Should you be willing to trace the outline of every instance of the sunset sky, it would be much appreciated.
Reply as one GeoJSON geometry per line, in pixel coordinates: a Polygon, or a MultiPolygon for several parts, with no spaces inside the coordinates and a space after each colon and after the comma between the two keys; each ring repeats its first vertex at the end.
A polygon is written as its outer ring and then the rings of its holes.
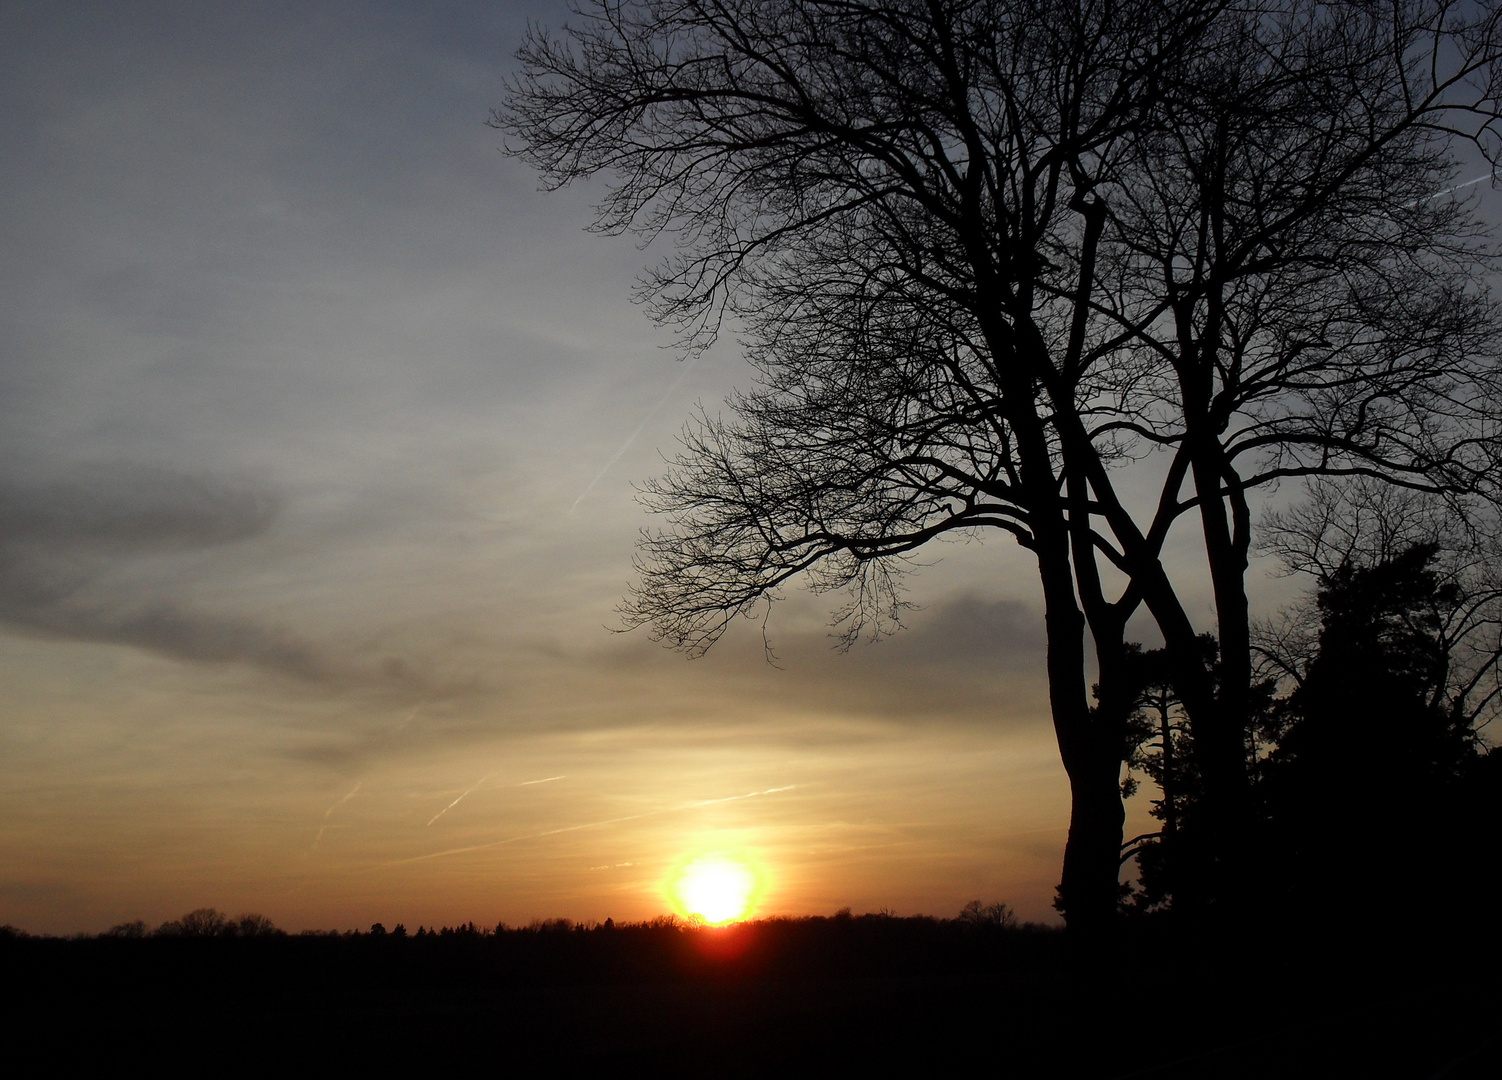
{"type": "MultiPolygon", "coordinates": [[[[529,17],[557,25],[568,12],[551,3],[5,3],[0,11],[0,769],[0,920],[33,932],[95,931],[137,917],[154,924],[200,906],[263,913],[286,929],[649,917],[672,909],[667,882],[687,861],[721,852],[756,868],[759,914],[879,910],[952,916],[970,899],[1011,902],[1023,918],[1051,920],[1069,800],[1046,709],[1035,573],[1026,555],[1000,536],[930,548],[910,584],[918,608],[899,637],[843,655],[832,649],[825,601],[794,592],[771,615],[772,666],[756,624],[742,624],[706,659],[691,662],[636,633],[616,634],[637,531],[650,523],[632,487],[655,474],[695,401],[711,407],[750,378],[731,339],[689,365],[631,300],[638,273],[660,253],[585,232],[599,185],[547,195],[486,125],[529,17]]],[[[1192,579],[1183,582],[1191,611],[1207,626],[1208,603],[1192,579]]],[[[1145,797],[1137,798],[1127,828],[1145,825],[1145,797]]]]}

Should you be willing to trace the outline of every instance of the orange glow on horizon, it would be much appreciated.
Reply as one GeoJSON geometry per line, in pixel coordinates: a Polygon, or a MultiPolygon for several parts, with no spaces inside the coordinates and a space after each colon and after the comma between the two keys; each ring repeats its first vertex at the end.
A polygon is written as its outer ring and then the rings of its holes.
{"type": "Polygon", "coordinates": [[[681,916],[702,918],[706,923],[717,925],[745,919],[751,912],[761,884],[759,874],[745,860],[721,854],[701,856],[681,866],[669,882],[668,893],[675,908],[681,916]]]}

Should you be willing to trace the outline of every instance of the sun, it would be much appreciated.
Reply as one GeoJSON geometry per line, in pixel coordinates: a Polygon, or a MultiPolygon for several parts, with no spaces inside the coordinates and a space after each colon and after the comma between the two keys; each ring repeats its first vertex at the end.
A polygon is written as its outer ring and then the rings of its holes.
{"type": "Polygon", "coordinates": [[[757,875],[747,863],[732,857],[721,855],[710,855],[693,860],[682,867],[669,885],[669,892],[680,914],[691,917],[696,916],[711,924],[720,924],[745,918],[752,906],[758,886],[757,875]]]}

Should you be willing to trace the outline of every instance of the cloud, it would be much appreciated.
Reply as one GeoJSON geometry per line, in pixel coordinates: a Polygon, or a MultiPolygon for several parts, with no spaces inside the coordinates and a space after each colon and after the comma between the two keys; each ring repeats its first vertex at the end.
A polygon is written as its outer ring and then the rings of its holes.
{"type": "Polygon", "coordinates": [[[800,605],[789,629],[771,628],[777,663],[768,664],[758,624],[740,619],[706,657],[691,660],[650,642],[645,633],[621,635],[597,650],[580,650],[568,654],[575,682],[599,677],[609,712],[580,713],[580,721],[618,726],[660,723],[670,725],[681,742],[758,741],[800,746],[853,745],[892,738],[892,726],[940,725],[955,729],[994,725],[1023,728],[1049,725],[1043,619],[1026,600],[959,589],[951,589],[911,613],[906,628],[875,643],[863,640],[842,652],[827,626],[819,624],[816,601],[795,595],[787,603],[800,605]]]}
{"type": "Polygon", "coordinates": [[[6,589],[6,575],[0,571],[0,618],[16,627],[68,639],[132,646],[191,662],[245,662],[261,669],[310,680],[325,680],[335,674],[320,650],[288,631],[259,624],[248,619],[192,611],[170,602],[159,602],[138,610],[115,611],[104,605],[58,603],[28,606],[12,604],[6,589]]]}
{"type": "Polygon", "coordinates": [[[194,549],[234,542],[261,534],[271,526],[279,507],[279,499],[262,487],[151,467],[91,464],[62,479],[31,480],[0,479],[0,551],[31,549],[33,553],[54,556],[62,552],[120,552],[194,549]]]}
{"type": "Polygon", "coordinates": [[[935,665],[949,667],[982,664],[1005,669],[1028,668],[1040,662],[1046,646],[1041,616],[1024,602],[1013,599],[988,599],[970,592],[949,597],[913,619],[913,626],[885,643],[905,663],[924,666],[935,665]]]}
{"type": "Polygon", "coordinates": [[[90,465],[57,479],[0,479],[0,622],[24,631],[73,640],[128,645],[191,662],[243,662],[262,669],[311,680],[329,679],[333,668],[319,650],[290,631],[241,616],[201,611],[168,594],[173,584],[129,572],[145,560],[191,554],[261,536],[273,525],[280,502],[270,490],[249,483],[148,467],[90,465]]]}

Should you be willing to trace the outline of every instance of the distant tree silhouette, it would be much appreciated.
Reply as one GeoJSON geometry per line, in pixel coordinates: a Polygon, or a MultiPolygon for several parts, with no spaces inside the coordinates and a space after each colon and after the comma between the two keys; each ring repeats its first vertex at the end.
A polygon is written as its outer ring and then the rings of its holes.
{"type": "Polygon", "coordinates": [[[192,911],[175,920],[164,922],[156,931],[157,936],[198,938],[224,936],[230,924],[226,916],[214,908],[200,908],[192,911]]]}
{"type": "Polygon", "coordinates": [[[256,913],[247,913],[241,915],[230,923],[227,928],[229,936],[247,937],[264,937],[281,935],[284,931],[279,930],[270,919],[263,915],[256,913]]]}
{"type": "Polygon", "coordinates": [[[1018,922],[1016,914],[1008,904],[998,902],[987,905],[979,900],[972,900],[962,908],[959,917],[962,922],[977,926],[989,926],[1004,929],[1014,929],[1018,922]]]}
{"type": "Polygon", "coordinates": [[[1495,160],[1502,30],[1492,4],[1288,0],[1241,6],[1203,0],[909,2],[596,0],[560,38],[532,30],[497,124],[551,187],[603,175],[597,228],[680,241],[646,286],[656,314],[699,350],[732,318],[761,381],[729,402],[730,420],[702,414],[684,434],[684,451],[646,494],[667,527],[646,537],[626,618],[693,654],[711,647],[735,617],[764,610],[794,578],[848,596],[835,618],[844,642],[897,628],[905,610],[899,581],[913,551],[939,536],[1001,530],[1034,554],[1041,590],[1052,718],[1073,801],[1059,895],[1071,927],[1090,936],[1110,928],[1124,821],[1119,775],[1131,700],[1124,628],[1144,606],[1161,631],[1198,760],[1213,894],[1233,898],[1253,812],[1243,736],[1255,710],[1247,577],[1254,492],[1296,477],[1359,475],[1437,492],[1499,494],[1499,320],[1483,284],[1494,257],[1458,184],[1461,148],[1495,160]],[[1213,671],[1163,559],[1168,536],[1185,516],[1198,520],[1221,654],[1213,671]],[[1091,651],[1101,692],[1090,705],[1091,651]]]}
{"type": "Polygon", "coordinates": [[[147,937],[149,933],[149,928],[145,922],[140,919],[116,924],[104,932],[103,936],[113,938],[136,939],[147,937]]]}
{"type": "MultiPolygon", "coordinates": [[[[155,931],[155,936],[197,938],[220,937],[244,937],[248,938],[278,936],[283,934],[268,917],[257,913],[246,913],[232,920],[214,908],[200,908],[183,915],[178,919],[165,922],[155,931]]],[[[123,924],[116,931],[133,924],[123,924]]],[[[126,933],[115,936],[131,936],[126,933]]]]}

